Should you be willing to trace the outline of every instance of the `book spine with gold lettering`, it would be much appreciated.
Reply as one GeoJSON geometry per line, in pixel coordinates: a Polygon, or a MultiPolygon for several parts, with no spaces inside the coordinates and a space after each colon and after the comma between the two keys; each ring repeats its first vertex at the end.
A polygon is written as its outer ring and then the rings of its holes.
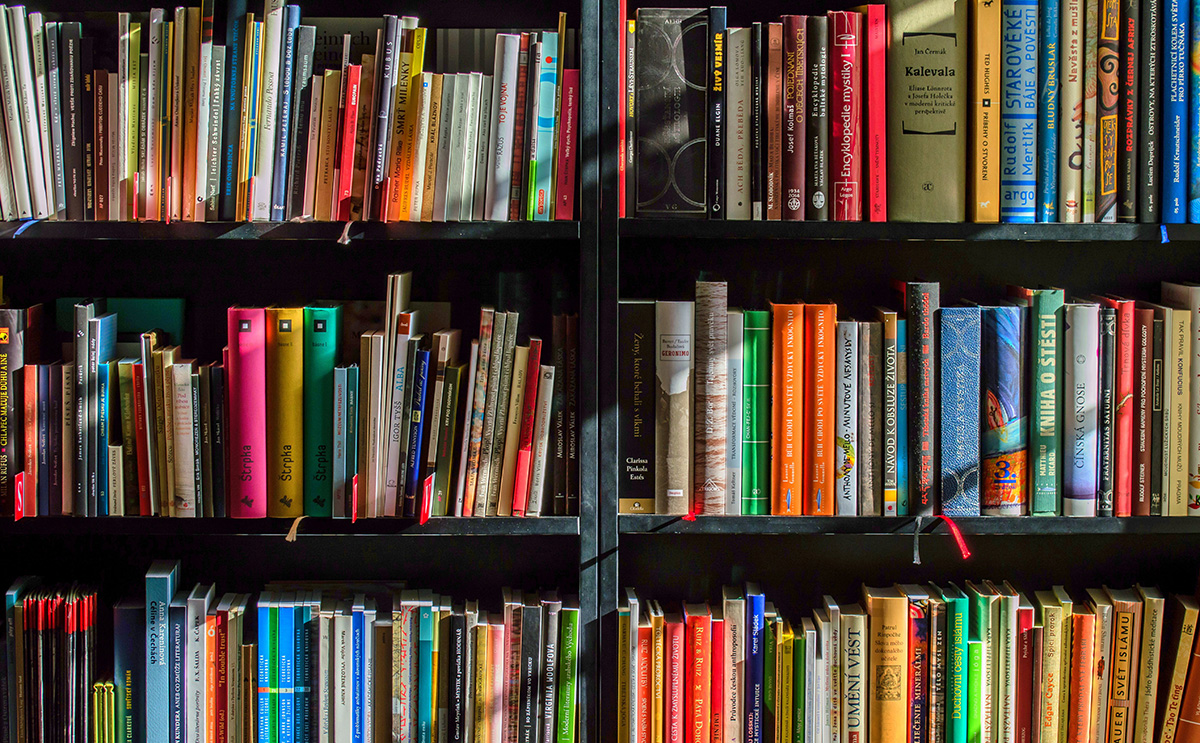
{"type": "Polygon", "coordinates": [[[619,308],[620,358],[618,404],[618,446],[621,468],[617,486],[619,511],[623,513],[654,513],[655,408],[650,384],[654,367],[655,321],[655,304],[651,301],[622,301],[619,308]]]}
{"type": "Polygon", "coordinates": [[[1098,90],[1097,136],[1096,195],[1095,222],[1116,222],[1118,119],[1117,113],[1120,84],[1119,75],[1120,59],[1118,48],[1120,17],[1120,0],[1100,0],[1100,9],[1097,72],[1098,90]]]}
{"type": "Polygon", "coordinates": [[[835,515],[834,487],[834,476],[836,360],[836,305],[828,304],[805,306],[804,371],[805,408],[804,457],[804,515],[835,515]]]}
{"type": "MultiPolygon", "coordinates": [[[[1141,602],[1133,591],[1112,591],[1114,622],[1111,685],[1109,699],[1108,732],[1109,743],[1127,743],[1133,740],[1135,711],[1137,699],[1140,641],[1141,602]]],[[[1180,738],[1177,734],[1176,741],[1187,741],[1187,737],[1180,738]]]]}
{"type": "Polygon", "coordinates": [[[868,708],[869,740],[873,743],[906,743],[909,738],[908,691],[905,670],[908,666],[908,628],[909,612],[908,599],[895,588],[876,588],[864,587],[863,591],[868,619],[868,708]]]}
{"type": "Polygon", "coordinates": [[[773,319],[772,370],[772,450],[771,465],[772,496],[771,514],[776,515],[802,515],[803,472],[805,433],[805,355],[806,307],[801,304],[774,304],[772,308],[773,319]]]}
{"type": "Polygon", "coordinates": [[[972,111],[971,148],[973,168],[969,219],[974,222],[993,223],[999,222],[1000,206],[1000,109],[997,105],[1001,94],[1001,4],[990,0],[974,0],[972,8],[970,49],[971,53],[972,111]]]}
{"type": "Polygon", "coordinates": [[[303,373],[304,357],[303,340],[304,308],[268,308],[266,312],[266,377],[268,505],[267,516],[293,518],[304,514],[303,489],[303,373]]]}

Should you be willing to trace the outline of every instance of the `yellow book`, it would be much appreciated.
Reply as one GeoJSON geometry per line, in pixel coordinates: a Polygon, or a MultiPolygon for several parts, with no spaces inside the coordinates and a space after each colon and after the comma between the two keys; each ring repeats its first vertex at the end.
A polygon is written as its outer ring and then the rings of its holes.
{"type": "Polygon", "coordinates": [[[177,345],[163,348],[161,357],[162,368],[158,369],[158,356],[156,351],[156,372],[161,374],[162,382],[162,396],[157,402],[162,406],[164,423],[162,443],[165,463],[164,484],[161,490],[165,498],[163,515],[176,517],[175,502],[175,485],[174,404],[174,386],[171,368],[176,362],[179,351],[177,345]]]}
{"type": "MultiPolygon", "coordinates": [[[[439,710],[440,664],[439,659],[441,655],[440,651],[441,639],[448,631],[443,625],[447,620],[448,612],[445,607],[437,606],[434,613],[432,648],[432,726],[432,730],[438,730],[440,722],[439,710]]],[[[444,597],[434,598],[436,603],[444,597]]]]}
{"type": "Polygon", "coordinates": [[[404,136],[405,140],[403,170],[401,178],[400,200],[398,208],[402,214],[397,218],[407,222],[411,215],[404,213],[409,211],[408,207],[412,202],[413,175],[416,167],[422,165],[415,162],[417,148],[416,143],[417,132],[419,128],[419,105],[420,97],[417,93],[420,89],[426,33],[426,28],[416,28],[413,32],[413,41],[410,77],[408,84],[407,111],[404,122],[404,136]]]}
{"type": "Polygon", "coordinates": [[[266,392],[268,468],[268,517],[294,518],[303,515],[303,488],[302,465],[303,423],[303,308],[273,308],[267,308],[266,349],[266,392]]]}
{"type": "Polygon", "coordinates": [[[141,90],[140,70],[141,24],[130,22],[129,27],[129,80],[128,113],[130,125],[126,134],[126,171],[124,175],[129,185],[127,193],[127,209],[131,219],[133,214],[139,190],[135,188],[135,176],[139,162],[138,151],[139,128],[136,122],[140,122],[139,113],[140,96],[134,92],[141,90]]]}
{"type": "Polygon", "coordinates": [[[652,633],[650,697],[651,711],[651,731],[650,740],[644,743],[663,743],[665,726],[664,713],[664,675],[665,671],[664,614],[661,606],[656,600],[649,603],[650,620],[652,633]]]}
{"type": "Polygon", "coordinates": [[[1059,694],[1063,682],[1062,671],[1063,639],[1063,608],[1052,591],[1037,591],[1034,600],[1043,629],[1041,686],[1042,698],[1035,708],[1038,715],[1037,724],[1040,728],[1040,740],[1052,743],[1059,740],[1061,698],[1059,694]]]}
{"type": "Polygon", "coordinates": [[[972,113],[971,148],[968,159],[973,169],[971,183],[973,188],[969,202],[969,219],[974,222],[995,223],[999,222],[1000,202],[1000,161],[999,140],[1002,60],[1001,55],[1001,4],[992,0],[973,0],[971,10],[971,69],[972,113]]]}
{"type": "Polygon", "coordinates": [[[1113,631],[1109,702],[1108,739],[1111,743],[1129,743],[1134,740],[1135,718],[1140,665],[1141,625],[1143,605],[1141,598],[1133,589],[1114,590],[1105,588],[1113,604],[1113,631]]]}
{"type": "Polygon", "coordinates": [[[400,208],[406,203],[401,201],[403,189],[402,179],[405,169],[405,161],[407,156],[405,136],[409,104],[410,91],[412,83],[411,74],[413,59],[411,45],[414,41],[415,29],[401,30],[401,40],[392,123],[392,138],[387,170],[389,182],[385,184],[385,199],[381,206],[381,214],[386,211],[386,218],[382,221],[408,221],[408,210],[400,208]]]}
{"type": "Polygon", "coordinates": [[[187,11],[184,80],[185,84],[183,120],[184,126],[184,138],[182,154],[182,220],[195,222],[196,158],[198,130],[199,63],[201,30],[200,25],[200,7],[188,7],[187,11]]]}
{"type": "Polygon", "coordinates": [[[906,743],[908,736],[908,698],[907,680],[908,646],[908,599],[895,588],[873,588],[864,586],[863,595],[868,617],[869,673],[868,684],[869,696],[867,717],[870,728],[869,740],[873,743],[906,743]]]}
{"type": "Polygon", "coordinates": [[[631,613],[628,597],[622,593],[619,598],[619,603],[617,616],[618,626],[617,650],[618,662],[618,675],[617,679],[618,699],[617,717],[618,731],[618,743],[630,743],[630,713],[631,709],[630,668],[630,651],[631,613]]]}
{"type": "Polygon", "coordinates": [[[794,636],[790,623],[781,618],[776,632],[777,646],[777,680],[776,684],[777,698],[775,706],[776,712],[776,741],[786,741],[790,739],[790,733],[793,729],[793,694],[794,654],[793,650],[794,636]]]}
{"type": "Polygon", "coordinates": [[[1071,650],[1074,646],[1073,633],[1074,624],[1073,611],[1073,602],[1062,585],[1051,588],[1053,593],[1062,611],[1062,632],[1060,658],[1059,715],[1059,743],[1067,743],[1068,737],[1068,723],[1071,709],[1070,696],[1071,663],[1072,657],[1071,650]]]}
{"type": "Polygon", "coordinates": [[[324,73],[322,102],[321,129],[318,148],[317,163],[318,167],[316,197],[314,209],[314,220],[319,221],[329,221],[332,216],[332,201],[335,186],[334,182],[339,104],[339,93],[341,81],[341,70],[326,70],[324,73]]]}
{"type": "MultiPolygon", "coordinates": [[[[254,14],[250,12],[246,15],[245,48],[248,52],[245,56],[243,64],[243,83],[241,107],[241,117],[239,123],[239,142],[244,143],[248,142],[249,120],[253,87],[252,79],[256,73],[257,63],[255,52],[257,48],[256,33],[258,26],[254,20],[254,14]]],[[[239,218],[246,213],[246,198],[248,182],[248,147],[240,147],[238,155],[237,187],[235,211],[239,218]]]]}
{"type": "Polygon", "coordinates": [[[511,388],[506,429],[504,437],[503,464],[501,471],[500,493],[498,516],[511,516],[513,498],[517,452],[520,447],[520,436],[523,419],[523,408],[528,362],[529,346],[519,346],[514,349],[514,357],[511,388]]]}
{"type": "Polygon", "coordinates": [[[491,682],[492,675],[489,636],[490,629],[486,612],[480,612],[474,629],[475,647],[474,668],[475,672],[474,687],[474,718],[471,722],[474,728],[474,742],[479,743],[489,743],[490,721],[489,701],[492,695],[491,682]]]}

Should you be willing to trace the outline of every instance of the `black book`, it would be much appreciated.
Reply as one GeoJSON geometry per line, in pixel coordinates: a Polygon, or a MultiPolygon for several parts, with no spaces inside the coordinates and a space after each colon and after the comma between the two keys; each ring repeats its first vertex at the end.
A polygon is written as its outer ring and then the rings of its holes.
{"type": "Polygon", "coordinates": [[[567,452],[566,429],[566,316],[559,314],[552,318],[552,338],[551,363],[556,368],[552,398],[551,431],[551,444],[554,458],[552,477],[546,479],[552,489],[552,504],[551,513],[556,516],[567,515],[567,452]]]}
{"type": "Polygon", "coordinates": [[[15,477],[23,471],[23,399],[24,331],[24,312],[18,309],[0,308],[0,358],[0,433],[5,433],[0,438],[0,517],[11,517],[14,513],[16,500],[15,477]]]}
{"type": "Polygon", "coordinates": [[[1150,387],[1151,385],[1150,448],[1151,469],[1150,492],[1150,515],[1157,516],[1164,515],[1163,502],[1164,489],[1163,484],[1163,457],[1159,455],[1163,450],[1164,440],[1164,421],[1166,372],[1165,325],[1164,320],[1155,318],[1153,322],[1152,337],[1150,387]]]}
{"type": "Polygon", "coordinates": [[[541,41],[534,41],[535,34],[531,34],[529,44],[530,50],[526,82],[524,128],[523,142],[526,153],[522,160],[520,179],[520,204],[519,221],[526,221],[529,217],[529,201],[531,186],[528,180],[529,163],[536,160],[536,147],[535,136],[537,123],[538,83],[543,57],[541,53],[541,41]]]}
{"type": "Polygon", "coordinates": [[[636,119],[637,125],[636,216],[641,217],[685,216],[700,217],[706,215],[705,147],[708,116],[707,99],[708,11],[694,9],[640,8],[636,23],[637,49],[635,74],[638,87],[636,119]]]}
{"type": "Polygon", "coordinates": [[[1117,220],[1123,222],[1137,221],[1139,194],[1138,148],[1139,66],[1138,62],[1140,10],[1139,0],[1120,0],[1122,26],[1119,32],[1120,67],[1119,71],[1120,93],[1117,106],[1118,116],[1117,178],[1117,220]]]}
{"type": "Polygon", "coordinates": [[[456,608],[449,618],[450,684],[448,704],[449,712],[448,730],[450,740],[459,743],[467,740],[473,722],[468,719],[466,695],[468,691],[467,654],[467,637],[466,618],[460,606],[456,608]]]}
{"type": "MultiPolygon", "coordinates": [[[[88,299],[75,305],[74,330],[74,355],[76,380],[75,405],[74,479],[74,513],[79,516],[94,515],[94,499],[89,498],[92,483],[88,473],[94,470],[95,463],[91,458],[88,443],[89,401],[93,398],[89,391],[94,389],[95,374],[89,362],[89,325],[91,319],[106,312],[106,299],[88,299]]],[[[147,370],[148,376],[152,370],[147,370]]]]}
{"type": "MultiPolygon", "coordinates": [[[[42,367],[46,378],[47,416],[46,420],[48,453],[47,473],[49,504],[48,511],[51,516],[62,516],[62,442],[63,370],[61,360],[42,367]]],[[[42,482],[39,478],[39,489],[42,482]]]]}
{"type": "Polygon", "coordinates": [[[82,38],[80,44],[80,56],[82,87],[82,112],[81,119],[82,133],[84,219],[94,222],[96,215],[95,188],[95,77],[93,45],[93,38],[82,38]]]}
{"type": "Polygon", "coordinates": [[[80,48],[81,34],[81,23],[65,22],[59,26],[61,55],[60,64],[61,80],[64,174],[66,193],[66,211],[68,220],[84,220],[84,189],[82,123],[82,73],[80,48]]]}
{"type": "Polygon", "coordinates": [[[51,210],[57,220],[67,219],[66,206],[66,191],[64,171],[65,154],[64,149],[65,112],[62,108],[62,102],[66,99],[62,89],[66,78],[65,70],[61,70],[59,36],[61,23],[48,21],[44,26],[47,100],[51,141],[51,156],[54,173],[54,195],[47,194],[47,198],[51,200],[51,210]]]}
{"type": "Polygon", "coordinates": [[[829,219],[828,193],[829,189],[828,156],[828,19],[826,15],[812,15],[807,18],[807,48],[808,102],[805,135],[807,139],[806,176],[806,190],[807,199],[804,216],[807,221],[823,221],[829,219]]]}
{"type": "Polygon", "coordinates": [[[938,469],[934,454],[938,440],[938,388],[936,379],[938,338],[936,317],[940,304],[939,284],[935,282],[909,282],[905,287],[905,298],[907,339],[909,448],[910,515],[933,515],[939,513],[938,482],[938,469]]]}
{"type": "Polygon", "coordinates": [[[1098,471],[1097,516],[1112,516],[1114,491],[1113,440],[1115,425],[1115,405],[1114,394],[1116,365],[1116,308],[1101,306],[1100,311],[1100,354],[1098,420],[1098,471]]]}
{"type": "Polygon", "coordinates": [[[226,517],[225,479],[224,474],[225,464],[224,459],[225,439],[225,383],[223,366],[213,365],[209,375],[210,418],[212,449],[212,471],[213,515],[217,517],[226,517]]]}
{"type": "Polygon", "coordinates": [[[578,516],[580,494],[579,490],[578,425],[578,314],[566,315],[566,338],[564,370],[566,414],[565,426],[567,466],[566,497],[566,516],[578,516]]]}
{"type": "Polygon", "coordinates": [[[313,65],[313,54],[315,42],[315,26],[301,26],[296,30],[294,76],[292,99],[291,131],[289,179],[285,218],[290,220],[301,216],[303,208],[309,132],[312,98],[310,87],[313,65]]]}
{"type": "Polygon", "coordinates": [[[519,681],[520,685],[518,716],[518,740],[522,743],[540,743],[540,731],[538,723],[541,700],[542,630],[542,606],[536,596],[527,597],[526,602],[521,608],[520,661],[519,681]]]}
{"type": "Polygon", "coordinates": [[[26,389],[27,394],[36,394],[36,433],[37,437],[36,454],[37,458],[36,475],[36,490],[37,506],[36,511],[38,516],[51,516],[50,505],[50,433],[49,386],[50,366],[46,364],[33,365],[36,371],[37,390],[26,389]]]}
{"type": "Polygon", "coordinates": [[[751,103],[748,119],[750,135],[750,163],[751,169],[750,192],[752,208],[751,220],[764,220],[763,199],[766,191],[765,176],[766,171],[763,159],[765,155],[764,104],[765,84],[763,78],[767,63],[763,26],[761,22],[754,22],[751,27],[750,45],[751,87],[751,103]]]}
{"type": "Polygon", "coordinates": [[[1160,146],[1161,106],[1163,98],[1161,70],[1162,8],[1158,0],[1142,0],[1139,56],[1141,96],[1139,102],[1139,131],[1140,135],[1139,162],[1138,221],[1146,223],[1156,223],[1160,222],[1161,199],[1160,146]]]}
{"type": "Polygon", "coordinates": [[[637,96],[635,68],[636,56],[636,22],[631,20],[621,32],[625,40],[625,79],[622,83],[623,89],[622,105],[623,109],[621,113],[625,120],[625,167],[626,177],[625,200],[625,215],[632,218],[637,212],[636,185],[637,172],[636,147],[636,122],[637,96]]]}
{"type": "Polygon", "coordinates": [[[708,91],[707,102],[708,118],[706,148],[707,210],[709,219],[724,219],[727,195],[725,158],[727,125],[725,107],[726,97],[727,67],[725,58],[727,46],[726,8],[722,6],[711,6],[708,11],[708,91]]]}
{"type": "Polygon", "coordinates": [[[541,599],[543,611],[541,681],[541,743],[550,743],[556,740],[556,729],[555,724],[558,697],[559,633],[560,617],[562,610],[562,602],[554,592],[546,592],[541,599]]]}
{"type": "Polygon", "coordinates": [[[618,345],[620,352],[618,379],[618,430],[617,448],[620,465],[617,492],[620,513],[654,513],[655,406],[654,399],[655,369],[655,301],[639,301],[622,301],[619,306],[618,345]]]}

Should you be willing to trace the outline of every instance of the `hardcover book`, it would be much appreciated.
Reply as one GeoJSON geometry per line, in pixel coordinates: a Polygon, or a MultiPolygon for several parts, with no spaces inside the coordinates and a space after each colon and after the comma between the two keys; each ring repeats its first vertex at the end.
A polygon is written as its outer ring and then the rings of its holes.
{"type": "Polygon", "coordinates": [[[857,409],[859,380],[858,369],[858,358],[860,353],[857,322],[852,321],[839,321],[836,325],[835,371],[837,380],[833,410],[836,434],[834,448],[834,492],[836,499],[836,516],[858,516],[858,486],[860,459],[860,444],[857,409]]]}
{"type": "Polygon", "coordinates": [[[980,514],[980,398],[980,363],[981,313],[979,307],[942,307],[939,314],[940,334],[940,367],[939,408],[941,416],[940,460],[941,472],[941,512],[949,516],[970,516],[980,514]]]}
{"type": "Polygon", "coordinates": [[[650,366],[655,365],[653,350],[657,338],[655,334],[655,304],[650,301],[621,301],[619,311],[619,331],[622,336],[620,344],[621,351],[620,386],[618,395],[619,419],[618,445],[622,470],[618,485],[619,509],[621,513],[654,513],[655,407],[651,405],[650,386],[650,366]]]}
{"type": "Polygon", "coordinates": [[[726,446],[725,438],[728,422],[728,386],[726,356],[727,352],[728,290],[726,282],[698,281],[696,285],[695,316],[695,428],[694,461],[695,484],[692,501],[694,511],[699,514],[723,514],[727,497],[726,446]]]}
{"type": "Polygon", "coordinates": [[[1019,306],[997,306],[982,308],[981,376],[984,402],[981,445],[981,510],[983,515],[1019,516],[1027,513],[1027,488],[1028,470],[1027,431],[1029,423],[1027,384],[1024,365],[1028,350],[1026,309],[1019,306]]]}
{"type": "Polygon", "coordinates": [[[828,56],[829,52],[828,15],[809,15],[807,19],[806,41],[808,102],[806,108],[806,183],[805,188],[807,196],[804,219],[812,221],[829,220],[829,124],[828,120],[829,102],[828,56]]]}
{"type": "Polygon", "coordinates": [[[975,0],[972,5],[970,46],[971,58],[971,121],[972,187],[969,212],[971,221],[979,223],[994,223],[1000,220],[1000,107],[992,104],[1000,101],[1003,94],[999,78],[1003,64],[1001,53],[1001,3],[987,0],[975,0]]]}
{"type": "Polygon", "coordinates": [[[837,437],[838,348],[837,337],[836,306],[831,304],[814,304],[805,306],[805,407],[808,412],[805,416],[804,497],[804,515],[834,515],[837,511],[835,491],[836,483],[837,437]]]}
{"type": "Polygon", "coordinates": [[[1096,512],[1098,444],[1098,404],[1099,356],[1096,352],[1100,345],[1099,322],[1099,306],[1094,304],[1067,304],[1064,315],[1064,340],[1063,391],[1064,417],[1062,450],[1067,460],[1063,463],[1062,510],[1064,516],[1094,516],[1096,512]]]}
{"type": "Polygon", "coordinates": [[[899,327],[897,313],[890,309],[876,308],[882,330],[881,355],[881,458],[882,515],[888,516],[897,515],[899,436],[899,408],[906,403],[900,400],[898,387],[899,375],[898,335],[899,327]]]}
{"type": "Polygon", "coordinates": [[[934,476],[935,461],[933,455],[935,443],[940,440],[938,436],[937,391],[937,374],[934,351],[938,346],[938,330],[936,314],[940,305],[940,289],[937,283],[911,282],[905,285],[905,305],[907,313],[908,381],[908,435],[910,498],[911,502],[909,512],[915,515],[931,515],[938,512],[938,483],[934,476]]]}
{"type": "Polygon", "coordinates": [[[1058,139],[1058,170],[1060,181],[1057,209],[1059,222],[1081,222],[1084,113],[1083,105],[1084,87],[1084,12],[1085,0],[1061,0],[1059,64],[1060,90],[1058,139]]]}
{"type": "Polygon", "coordinates": [[[772,359],[771,473],[772,494],[771,513],[775,515],[800,515],[803,511],[804,471],[806,432],[804,428],[805,412],[812,409],[806,405],[805,390],[806,309],[804,304],[772,304],[772,359]]]}
{"type": "Polygon", "coordinates": [[[656,367],[656,435],[655,478],[656,512],[664,514],[683,514],[688,512],[693,480],[693,431],[694,362],[693,358],[694,302],[660,302],[656,303],[656,328],[657,344],[656,367]]]}
{"type": "Polygon", "coordinates": [[[771,467],[771,390],[772,370],[771,315],[770,311],[746,310],[744,316],[743,354],[744,364],[743,382],[742,475],[742,515],[764,515],[770,513],[771,501],[770,477],[771,467]]]}
{"type": "Polygon", "coordinates": [[[805,217],[806,157],[806,113],[808,76],[807,72],[807,26],[805,16],[787,15],[782,17],[783,24],[782,159],[783,220],[801,220],[805,217]]]}
{"type": "Polygon", "coordinates": [[[1002,6],[1004,28],[1009,30],[1002,43],[1003,64],[1002,68],[1003,78],[1012,82],[1003,87],[1001,101],[1000,134],[1001,222],[1035,222],[1037,198],[1037,144],[1036,129],[1038,110],[1037,86],[1038,44],[1038,0],[1007,0],[1002,6]]]}
{"type": "MultiPolygon", "coordinates": [[[[705,142],[706,152],[707,210],[709,219],[725,219],[728,196],[727,172],[725,159],[728,147],[729,113],[726,107],[728,80],[726,7],[713,6],[708,9],[707,42],[707,59],[709,67],[707,77],[707,136],[705,142]]],[[[639,167],[643,167],[644,159],[639,161],[639,167]]],[[[671,54],[679,53],[673,48],[671,54]]]]}
{"type": "Polygon", "coordinates": [[[1060,117],[1059,85],[1060,61],[1063,45],[1061,41],[1060,0],[1039,0],[1038,7],[1039,22],[1038,89],[1037,125],[1037,175],[1037,222],[1058,222],[1057,208],[1059,183],[1058,156],[1060,117]]]}
{"type": "Polygon", "coordinates": [[[1116,222],[1116,206],[1117,199],[1118,101],[1120,88],[1118,43],[1121,17],[1120,0],[1098,0],[1099,6],[1097,80],[1098,85],[1097,102],[1097,132],[1096,199],[1095,222],[1116,222]]]}
{"type": "Polygon", "coordinates": [[[861,14],[849,11],[829,11],[830,82],[829,86],[830,158],[836,165],[830,172],[833,219],[837,221],[861,221],[863,209],[862,150],[862,112],[863,108],[862,69],[863,18],[861,14]]]}
{"type": "Polygon", "coordinates": [[[303,350],[303,431],[304,511],[307,515],[332,516],[333,478],[331,468],[333,457],[332,425],[334,420],[334,376],[341,326],[342,307],[304,307],[303,350]]]}
{"type": "Polygon", "coordinates": [[[1141,84],[1138,61],[1140,52],[1139,35],[1141,0],[1120,0],[1120,17],[1121,27],[1119,33],[1120,70],[1120,95],[1118,100],[1117,185],[1117,220],[1124,222],[1137,222],[1139,194],[1139,162],[1144,155],[1140,152],[1138,111],[1140,103],[1139,88],[1141,84]]]}
{"type": "Polygon", "coordinates": [[[261,518],[267,514],[266,361],[265,309],[235,308],[228,310],[228,329],[229,361],[227,371],[230,391],[229,450],[231,454],[229,491],[232,517],[261,518]]]}
{"type": "Polygon", "coordinates": [[[857,400],[857,408],[859,439],[859,514],[866,516],[882,516],[882,475],[881,471],[882,445],[882,325],[878,322],[859,322],[858,326],[859,342],[858,374],[859,378],[859,394],[857,400]]]}

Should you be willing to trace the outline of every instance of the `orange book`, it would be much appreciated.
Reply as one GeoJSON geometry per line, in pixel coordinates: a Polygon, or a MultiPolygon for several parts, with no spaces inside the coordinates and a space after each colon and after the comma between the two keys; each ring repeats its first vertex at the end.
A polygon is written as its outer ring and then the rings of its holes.
{"type": "Polygon", "coordinates": [[[772,496],[771,513],[775,515],[801,515],[803,490],[804,416],[805,304],[772,304],[772,328],[774,335],[772,346],[772,449],[771,466],[772,496]]]}
{"type": "Polygon", "coordinates": [[[637,739],[648,743],[651,739],[652,716],[651,703],[651,662],[653,638],[653,629],[648,617],[641,617],[637,629],[636,681],[637,739]]]}
{"type": "Polygon", "coordinates": [[[1067,743],[1088,743],[1091,736],[1092,701],[1092,674],[1094,662],[1095,628],[1096,615],[1092,611],[1079,607],[1073,612],[1071,620],[1073,625],[1071,636],[1072,647],[1069,684],[1069,693],[1070,705],[1067,715],[1068,730],[1067,743]]]}
{"type": "Polygon", "coordinates": [[[688,723],[685,735],[685,743],[708,743],[711,733],[711,694],[712,616],[706,604],[685,604],[687,674],[685,701],[688,723]]]}
{"type": "Polygon", "coordinates": [[[835,501],[833,490],[834,485],[835,345],[836,304],[810,305],[805,307],[805,409],[808,415],[804,418],[806,446],[804,450],[804,515],[834,515],[835,501]]]}
{"type": "Polygon", "coordinates": [[[1197,633],[1198,641],[1193,645],[1192,658],[1184,690],[1175,737],[1175,743],[1200,743],[1200,633],[1197,633]]]}
{"type": "Polygon", "coordinates": [[[206,668],[205,682],[207,688],[205,713],[207,722],[204,743],[218,743],[216,734],[217,726],[217,670],[218,662],[217,617],[214,611],[205,617],[205,646],[206,668]]]}
{"type": "Polygon", "coordinates": [[[184,91],[184,136],[182,158],[182,221],[195,221],[196,185],[197,176],[196,169],[198,140],[199,82],[199,64],[201,33],[199,7],[187,7],[186,28],[187,35],[184,51],[185,56],[184,91]]]}

